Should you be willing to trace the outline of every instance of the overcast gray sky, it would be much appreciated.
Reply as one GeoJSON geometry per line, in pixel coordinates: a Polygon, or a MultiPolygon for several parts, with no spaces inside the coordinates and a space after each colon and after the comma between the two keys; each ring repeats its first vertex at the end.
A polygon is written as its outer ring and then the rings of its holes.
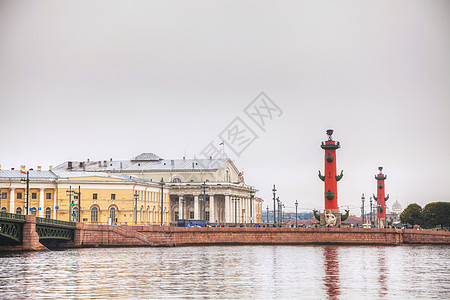
{"type": "Polygon", "coordinates": [[[238,156],[225,146],[226,151],[244,173],[247,183],[256,186],[266,205],[271,205],[271,189],[275,183],[281,200],[293,211],[295,199],[302,210],[324,207],[323,184],[316,174],[324,165],[320,142],[326,139],[325,129],[334,128],[334,138],[342,144],[337,156],[338,170],[344,169],[344,176],[338,185],[338,202],[341,208],[349,206],[352,213],[360,215],[360,193],[376,193],[375,175],[381,165],[387,174],[386,191],[390,194],[389,207],[398,199],[401,205],[450,200],[450,120],[450,1],[4,1],[0,1],[0,163],[4,169],[24,164],[28,167],[55,165],[67,160],[128,159],[142,152],[151,152],[168,159],[197,156],[208,143],[220,144],[219,134],[238,116],[259,137],[238,156]],[[268,121],[263,132],[243,111],[263,90],[284,113],[268,121]]]}

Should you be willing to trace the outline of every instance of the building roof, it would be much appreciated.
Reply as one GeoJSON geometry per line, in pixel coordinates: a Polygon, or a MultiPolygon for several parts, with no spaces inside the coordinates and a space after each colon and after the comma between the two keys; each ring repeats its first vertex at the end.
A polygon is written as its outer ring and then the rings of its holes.
{"type": "MultiPolygon", "coordinates": [[[[46,171],[30,170],[29,173],[29,178],[32,179],[55,179],[58,177],[51,171],[46,171]]],[[[16,179],[26,178],[27,176],[25,172],[25,174],[21,173],[23,171],[17,170],[0,170],[0,179],[9,178],[18,180],[16,179]]]]}
{"type": "Polygon", "coordinates": [[[58,171],[86,171],[90,172],[94,171],[105,172],[137,172],[160,171],[185,171],[208,170],[217,170],[223,166],[229,159],[227,158],[221,158],[217,159],[213,158],[207,159],[178,159],[172,160],[162,159],[152,153],[143,153],[129,160],[91,161],[82,162],[76,161],[67,161],[53,168],[58,171]]]}
{"type": "MultiPolygon", "coordinates": [[[[152,180],[146,180],[138,178],[133,176],[129,176],[120,174],[109,174],[105,172],[81,172],[53,171],[44,171],[33,170],[29,171],[29,180],[44,180],[65,179],[89,177],[91,178],[94,177],[109,178],[117,180],[118,179],[122,181],[131,182],[148,183],[152,180]]],[[[6,180],[10,179],[14,180],[25,179],[27,175],[20,172],[20,170],[0,170],[0,180],[6,180]]]]}
{"type": "Polygon", "coordinates": [[[161,160],[163,159],[153,153],[143,153],[131,159],[133,161],[156,161],[161,160]]]}
{"type": "Polygon", "coordinates": [[[151,182],[150,180],[146,180],[142,179],[132,176],[127,175],[117,174],[102,172],[83,172],[77,171],[73,172],[63,171],[54,171],[55,175],[60,179],[65,179],[80,178],[87,177],[85,178],[91,177],[89,178],[96,177],[105,178],[118,179],[122,181],[146,183],[151,182]]]}

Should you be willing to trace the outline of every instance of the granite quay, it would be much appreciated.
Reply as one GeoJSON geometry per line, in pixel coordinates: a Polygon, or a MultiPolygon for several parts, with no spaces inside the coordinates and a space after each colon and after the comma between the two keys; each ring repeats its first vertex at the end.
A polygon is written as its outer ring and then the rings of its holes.
{"type": "Polygon", "coordinates": [[[291,245],[314,244],[357,245],[390,245],[413,244],[450,244],[450,232],[446,231],[384,228],[377,229],[355,228],[300,228],[266,227],[208,227],[204,228],[188,227],[156,226],[127,226],[97,225],[77,223],[69,239],[65,236],[56,236],[51,238],[38,234],[36,216],[30,215],[25,218],[22,228],[23,232],[20,243],[15,242],[8,245],[0,246],[0,250],[18,251],[23,250],[39,250],[62,248],[102,247],[125,247],[136,246],[165,247],[199,245],[291,245]]]}

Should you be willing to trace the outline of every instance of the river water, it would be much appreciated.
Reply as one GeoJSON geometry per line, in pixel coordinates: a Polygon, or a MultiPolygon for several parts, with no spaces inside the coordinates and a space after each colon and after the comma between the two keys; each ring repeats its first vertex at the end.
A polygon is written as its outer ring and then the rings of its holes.
{"type": "Polygon", "coordinates": [[[0,253],[0,299],[43,299],[156,299],[171,298],[196,299],[200,298],[217,299],[410,299],[450,299],[450,246],[410,246],[210,246],[163,248],[110,248],[18,253],[0,253]]]}

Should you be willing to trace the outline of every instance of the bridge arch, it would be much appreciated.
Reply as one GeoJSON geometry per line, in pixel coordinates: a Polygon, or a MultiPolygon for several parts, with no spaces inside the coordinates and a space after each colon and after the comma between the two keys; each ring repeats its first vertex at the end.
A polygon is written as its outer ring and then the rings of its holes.
{"type": "Polygon", "coordinates": [[[20,243],[21,243],[22,239],[22,223],[8,222],[1,220],[0,223],[0,244],[13,245],[20,243]]]}

